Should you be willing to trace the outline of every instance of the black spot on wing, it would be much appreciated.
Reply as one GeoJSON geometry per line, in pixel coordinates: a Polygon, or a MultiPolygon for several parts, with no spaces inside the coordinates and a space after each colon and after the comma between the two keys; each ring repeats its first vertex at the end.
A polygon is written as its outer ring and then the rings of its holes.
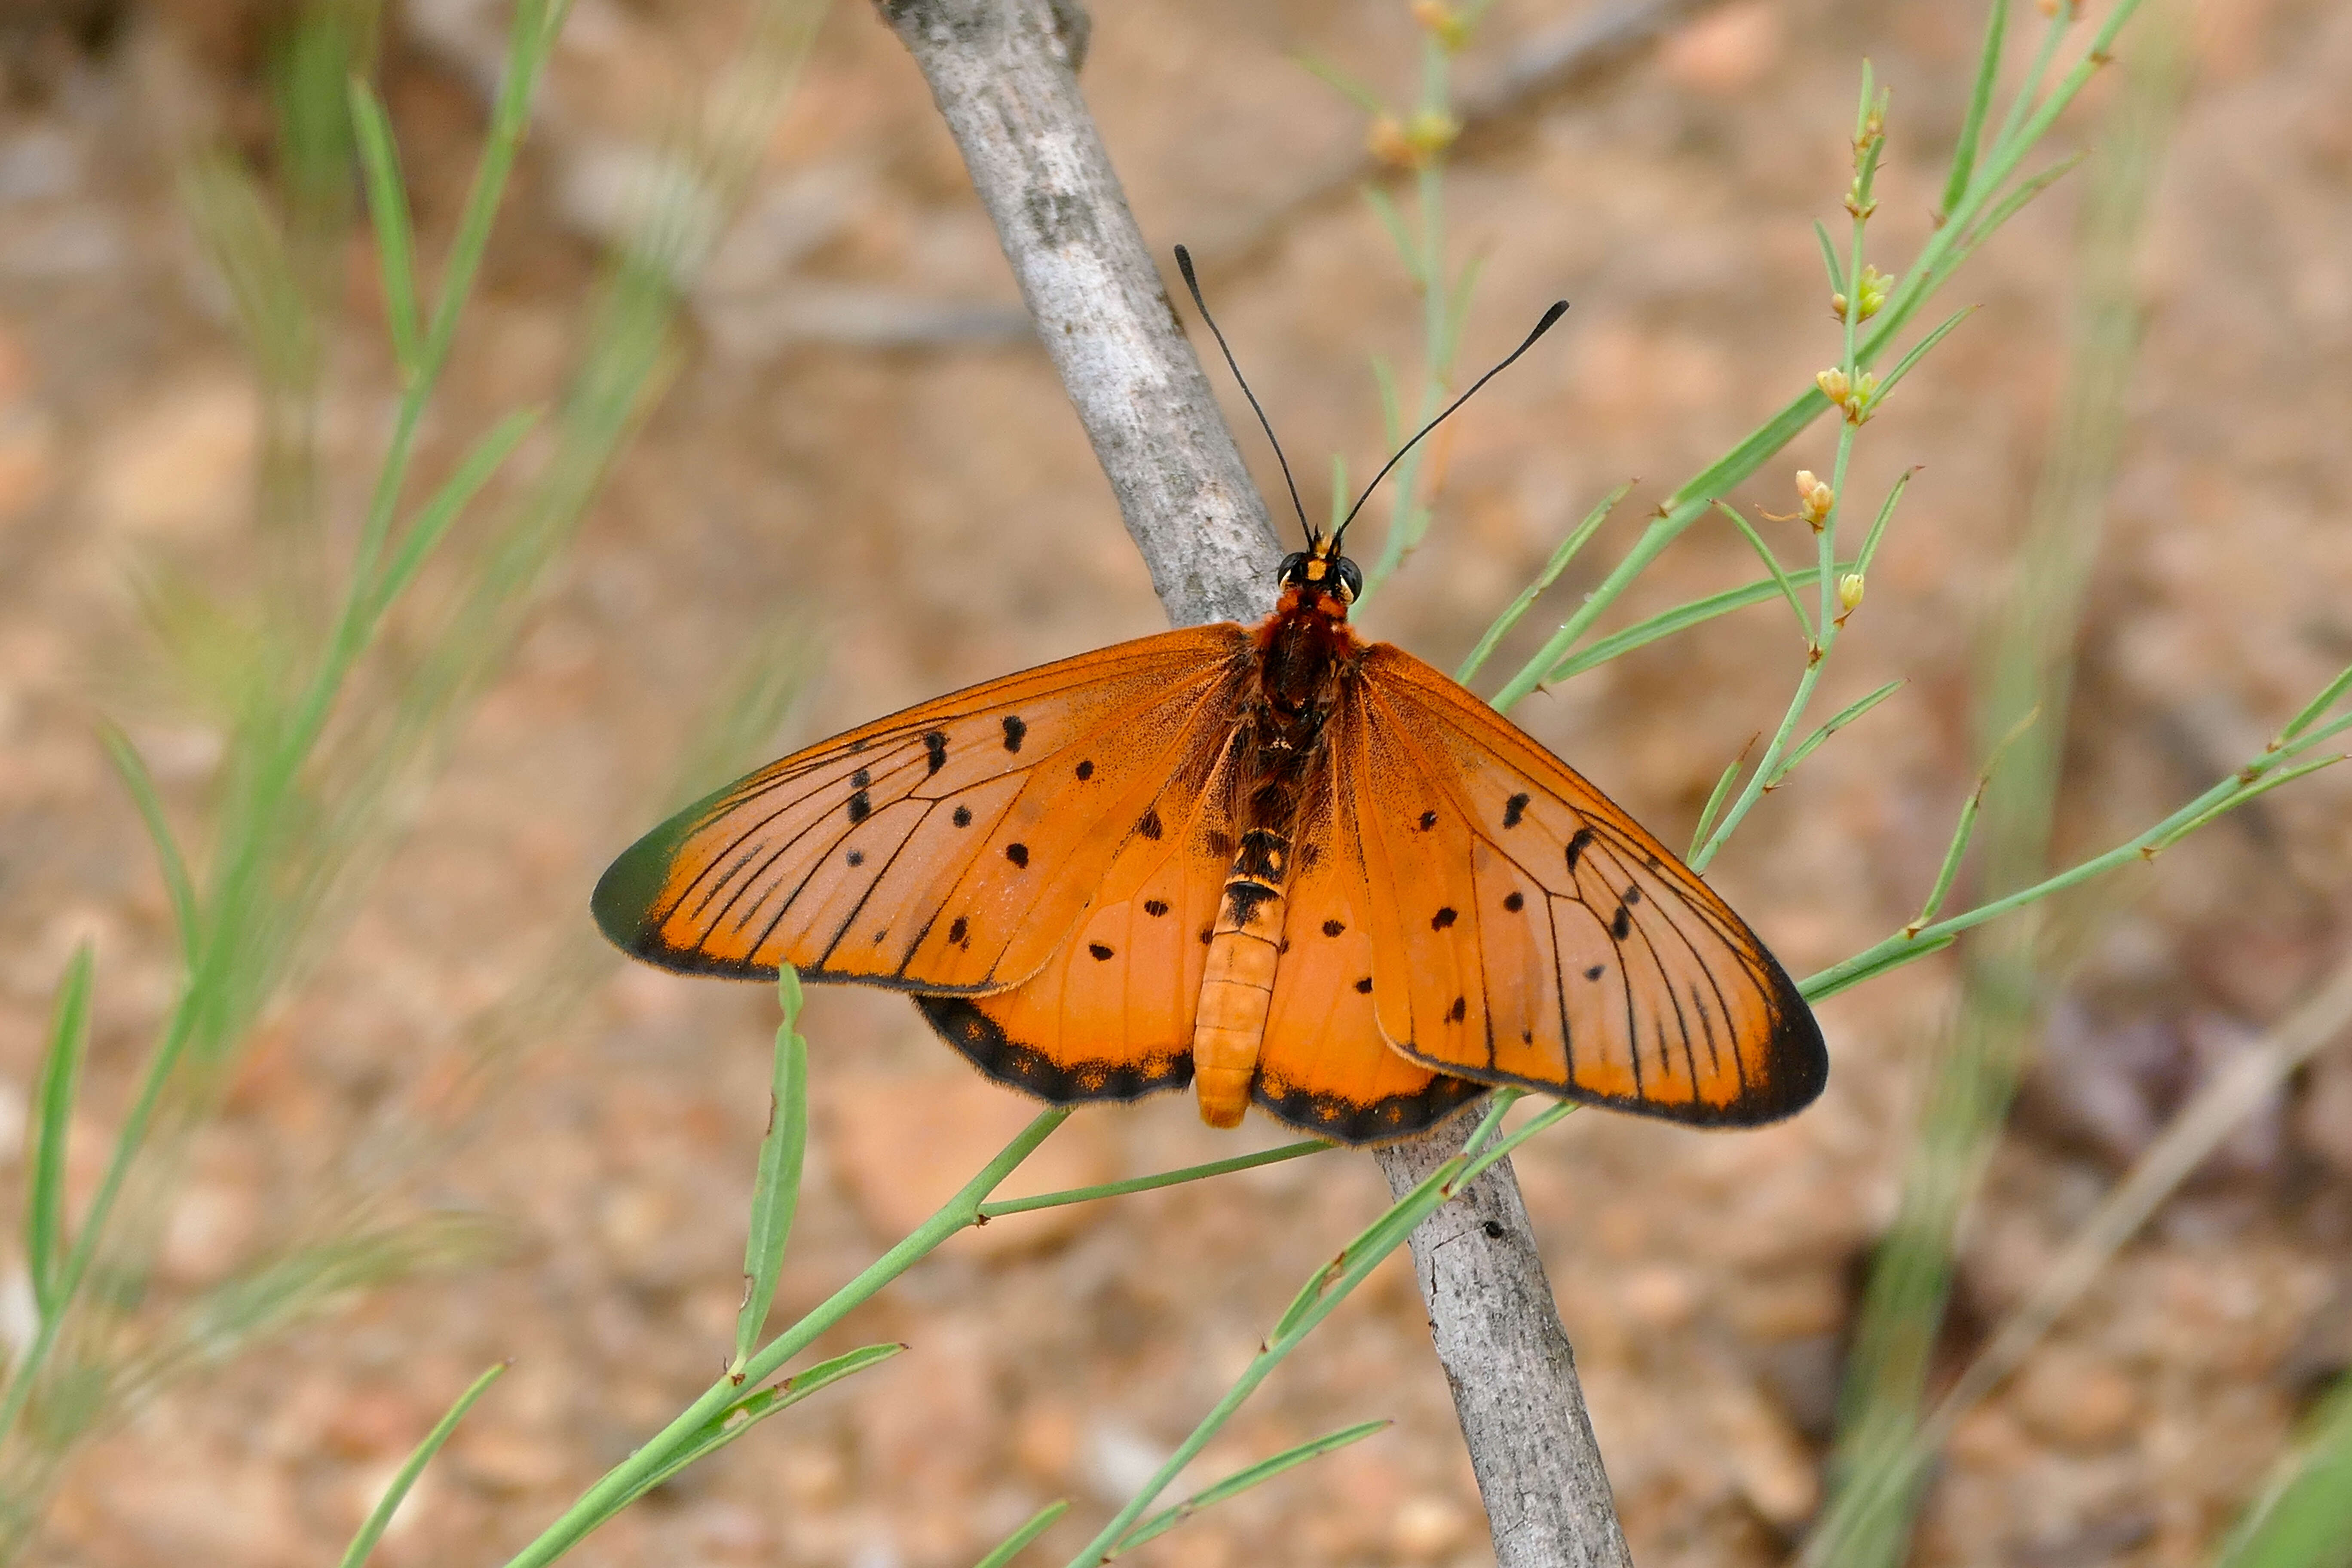
{"type": "Polygon", "coordinates": [[[1088,952],[1097,962],[1108,961],[1115,955],[1113,949],[1104,943],[1093,942],[1088,945],[1088,952]]]}
{"type": "MultiPolygon", "coordinates": [[[[861,787],[848,798],[846,808],[846,815],[853,825],[863,823],[871,814],[871,805],[868,795],[865,788],[861,787]]],[[[862,771],[859,776],[864,776],[862,771]]]]}
{"type": "Polygon", "coordinates": [[[1171,907],[1166,901],[1155,899],[1145,901],[1144,908],[1147,914],[1155,918],[1165,916],[1169,911],[1171,907]]]}
{"type": "Polygon", "coordinates": [[[1365,976],[1358,980],[1354,984],[1354,988],[1358,993],[1367,994],[1370,994],[1373,988],[1373,982],[1371,976],[1365,976]]]}
{"type": "Polygon", "coordinates": [[[958,805],[952,814],[951,819],[954,826],[961,828],[970,826],[972,820],[972,814],[967,806],[958,805]]]}
{"type": "Polygon", "coordinates": [[[951,922],[947,938],[950,943],[960,947],[968,947],[969,936],[969,922],[966,917],[959,916],[951,922]]]}
{"type": "Polygon", "coordinates": [[[872,783],[870,769],[861,768],[854,773],[850,781],[854,790],[862,792],[869,788],[872,783]]]}
{"type": "Polygon", "coordinates": [[[1433,810],[1425,810],[1418,819],[1418,826],[1423,832],[1434,828],[1438,819],[1438,814],[1433,810]]]}
{"type": "Polygon", "coordinates": [[[1507,801],[1501,825],[1506,828],[1516,827],[1522,819],[1525,809],[1531,800],[1531,795],[1525,792],[1513,794],[1507,801]]]}
{"type": "Polygon", "coordinates": [[[1095,770],[1093,763],[1089,760],[1081,760],[1075,768],[1075,776],[1081,782],[1090,779],[1095,770]]]}
{"type": "Polygon", "coordinates": [[[1432,931],[1442,931],[1454,925],[1458,918],[1457,911],[1450,907],[1442,907],[1433,915],[1431,921],[1432,931]]]}
{"type": "Polygon", "coordinates": [[[1346,928],[1342,921],[1333,919],[1323,922],[1321,930],[1326,936],[1335,938],[1342,934],[1346,928]]]}
{"type": "Polygon", "coordinates": [[[1163,837],[1164,827],[1156,809],[1147,809],[1137,824],[1136,831],[1146,839],[1157,842],[1163,837]]]}
{"type": "Polygon", "coordinates": [[[1004,749],[1009,752],[1016,753],[1020,751],[1027,731],[1026,723],[1016,715],[1004,715],[1002,722],[1004,749]]]}
{"type": "Polygon", "coordinates": [[[1525,903],[1524,895],[1519,891],[1515,889],[1504,898],[1503,906],[1507,911],[1517,913],[1523,910],[1525,903]]]}
{"type": "Polygon", "coordinates": [[[935,775],[945,764],[948,753],[947,738],[943,731],[934,730],[926,733],[922,737],[927,754],[927,776],[935,775]]]}
{"type": "Polygon", "coordinates": [[[1025,868],[1029,863],[1030,852],[1025,844],[1015,842],[1005,845],[1004,857],[1017,868],[1025,868]]]}
{"type": "Polygon", "coordinates": [[[1466,1016],[1466,997],[1458,995],[1445,1016],[1447,1023],[1462,1023],[1466,1016]]]}
{"type": "Polygon", "coordinates": [[[1621,942],[1626,940],[1631,931],[1631,917],[1630,912],[1622,903],[1616,910],[1609,927],[1612,937],[1621,942]]]}
{"type": "Polygon", "coordinates": [[[1600,964],[1595,964],[1587,968],[1584,972],[1585,978],[1591,981],[1597,981],[1601,979],[1605,972],[1605,965],[1600,964]]]}
{"type": "Polygon", "coordinates": [[[1567,870],[1573,872],[1582,853],[1593,841],[1596,836],[1592,828],[1587,826],[1579,827],[1567,843],[1565,854],[1567,870]]]}
{"type": "Polygon", "coordinates": [[[861,866],[865,863],[866,856],[862,850],[851,849],[846,853],[845,859],[847,865],[854,868],[861,866]]]}

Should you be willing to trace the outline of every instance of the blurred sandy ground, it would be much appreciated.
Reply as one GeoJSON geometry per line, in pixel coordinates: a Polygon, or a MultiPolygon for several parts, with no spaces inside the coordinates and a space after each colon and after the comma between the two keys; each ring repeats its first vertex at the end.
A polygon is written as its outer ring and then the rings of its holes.
{"type": "MultiPolygon", "coordinates": [[[[965,681],[1154,629],[1162,623],[1043,358],[1020,339],[1004,266],[919,79],[868,11],[842,5],[826,26],[749,213],[696,305],[698,338],[380,897],[299,1003],[274,1019],[224,1125],[203,1143],[164,1282],[183,1292],[223,1272],[281,1222],[369,1111],[578,931],[593,873],[646,820],[692,700],[779,616],[820,631],[829,659],[781,748],[965,681]]],[[[125,572],[149,552],[232,583],[249,562],[255,416],[217,285],[172,203],[174,157],[202,137],[257,146],[264,14],[229,0],[57,8],[83,28],[26,23],[0,116],[0,1145],[13,1173],[38,1033],[73,942],[98,939],[99,1025],[76,1163],[90,1176],[172,980],[168,915],[132,813],[106,775],[89,722],[101,708],[131,720],[177,805],[193,810],[217,737],[154,701],[123,673],[137,632],[125,572]]],[[[55,1511],[44,1562],[317,1564],[443,1405],[484,1364],[519,1359],[425,1481],[380,1559],[393,1564],[496,1561],[699,1388],[721,1361],[737,1300],[743,1199],[761,1124],[771,1003],[614,963],[425,1195],[521,1227],[512,1260],[372,1300],[160,1401],[84,1458],[55,1511]]],[[[1832,357],[1811,222],[1845,178],[1843,141],[1865,51],[1895,92],[1877,244],[1903,255],[1924,231],[1969,74],[1976,6],[1736,0],[1599,89],[1521,114],[1457,172],[1456,247],[1489,267],[1467,331],[1475,360],[1507,346],[1547,300],[1575,302],[1568,325],[1454,429],[1442,519],[1372,628],[1450,664],[1574,517],[1622,479],[1646,480],[1607,542],[1832,357]]],[[[2100,847],[2185,799],[2254,748],[2352,650],[2352,10],[2312,0],[2209,5],[2146,268],[2150,332],[2084,647],[2064,835],[2100,847]]],[[[1076,1499],[1067,1552],[1236,1373],[1302,1277],[1382,1194],[1368,1160],[1336,1156],[965,1237],[861,1314],[835,1348],[882,1338],[912,1350],[698,1468],[591,1542],[582,1563],[932,1565],[967,1563],[1036,1505],[1076,1499]]],[[[1815,1501],[1842,1334],[1864,1251],[1890,1209],[1900,1131],[1951,973],[1927,964],[1826,1010],[1837,1068],[1826,1099],[1794,1124],[1751,1135],[1577,1117],[1520,1160],[1637,1556],[1654,1568],[1778,1559],[1815,1501]]],[[[2189,1563],[2236,1505],[2310,1391],[2352,1357],[2352,1060],[2339,1050],[2168,1210],[1955,1446],[1926,1533],[1927,1563],[2189,1563]]],[[[1961,279],[1985,307],[1864,434],[1857,495],[1925,465],[1822,700],[1832,710],[1894,675],[1906,693],[1815,757],[1719,864],[1716,879],[1801,974],[1899,925],[1915,910],[1976,762],[1966,699],[1974,637],[2002,587],[2063,366],[2074,196],[2068,186],[2021,220],[1961,279]]],[[[1099,7],[1087,86],[1147,235],[1203,252],[1207,287],[1306,473],[1377,459],[1368,354],[1411,360],[1416,308],[1376,225],[1351,197],[1285,213],[1293,191],[1357,142],[1352,110],[1289,62],[1307,47],[1402,93],[1416,36],[1401,5],[1126,0],[1099,7]]],[[[2053,1026],[2042,1072],[1972,1226],[1949,1347],[1955,1362],[2183,1094],[2305,987],[2341,947],[2347,787],[2332,776],[2283,794],[2168,858],[2135,889],[2053,1026]]],[[[1187,1526],[1142,1555],[1185,1567],[1486,1562],[1477,1505],[1410,1279],[1400,1262],[1289,1364],[1212,1451],[1211,1470],[1370,1415],[1396,1429],[1187,1526]]],[[[616,181],[740,37],[740,5],[581,0],[431,434],[436,462],[495,413],[559,384],[616,181]]],[[[1026,1115],[929,1037],[902,1003],[851,992],[813,1002],[814,1145],[782,1306],[820,1299],[937,1200],[1026,1115]]],[[[1779,712],[1801,653],[1768,607],[1528,703],[1520,717],[1674,842],[1717,774],[1779,712]]],[[[387,21],[387,90],[431,256],[455,214],[498,18],[467,0],[408,0],[387,21]]],[[[1043,1161],[1047,1184],[1139,1172],[1273,1139],[1215,1136],[1180,1101],[1082,1113],[1043,1161]]],[[[391,384],[362,256],[324,428],[347,492],[371,463],[391,384]]],[[[1752,575],[1727,530],[1694,531],[1643,593],[1653,604],[1752,575]]],[[[1537,0],[1504,0],[1464,74],[1559,18],[1537,0]]],[[[1825,425],[1741,499],[1783,510],[1785,468],[1827,468],[1825,425]]]]}

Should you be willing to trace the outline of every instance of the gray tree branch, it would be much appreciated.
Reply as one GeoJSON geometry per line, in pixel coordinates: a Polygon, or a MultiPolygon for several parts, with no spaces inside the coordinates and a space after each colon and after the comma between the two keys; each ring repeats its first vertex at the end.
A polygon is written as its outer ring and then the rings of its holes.
{"type": "MultiPolygon", "coordinates": [[[[922,69],[997,230],[1041,339],[1066,384],[1171,621],[1255,620],[1265,612],[1277,550],[1262,503],[1165,292],[1079,91],[1073,61],[1083,54],[1084,16],[1075,0],[877,0],[880,11],[922,69]]],[[[1492,1527],[1499,1568],[1626,1567],[1630,1563],[1571,1359],[1514,1174],[1501,1163],[1425,1223],[1411,1242],[1418,1279],[1492,1527]]],[[[1402,1192],[1459,1149],[1470,1121],[1458,1117],[1431,1132],[1377,1151],[1392,1189],[1402,1192]]]]}

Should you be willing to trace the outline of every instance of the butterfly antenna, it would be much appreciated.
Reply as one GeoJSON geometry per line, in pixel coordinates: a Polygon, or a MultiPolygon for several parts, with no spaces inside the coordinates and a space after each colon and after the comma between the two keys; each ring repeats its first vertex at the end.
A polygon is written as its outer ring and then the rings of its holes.
{"type": "Polygon", "coordinates": [[[1467,390],[1405,442],[1368,484],[1334,534],[1332,547],[1336,552],[1339,537],[1382,480],[1413,447],[1472,397],[1477,391],[1522,355],[1559,320],[1569,308],[1568,302],[1560,300],[1550,306],[1530,333],[1513,352],[1477,379],[1467,390]]]}
{"type": "Polygon", "coordinates": [[[1264,409],[1244,378],[1227,342],[1205,305],[1188,249],[1181,244],[1174,247],[1175,259],[1197,309],[1215,338],[1232,372],[1265,432],[1279,463],[1295,508],[1311,546],[1314,538],[1312,527],[1308,523],[1292,473],[1264,409]]]}

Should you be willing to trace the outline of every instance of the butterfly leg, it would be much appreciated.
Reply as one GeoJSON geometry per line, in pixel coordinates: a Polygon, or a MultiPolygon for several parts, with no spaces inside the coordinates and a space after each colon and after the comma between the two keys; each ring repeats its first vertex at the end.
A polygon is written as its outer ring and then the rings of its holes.
{"type": "Polygon", "coordinates": [[[1243,836],[1213,929],[1192,1041],[1195,1088],[1202,1119],[1212,1127],[1237,1127],[1250,1100],[1271,1000],[1284,921],[1283,882],[1288,857],[1287,839],[1267,829],[1253,829],[1243,836]]]}

